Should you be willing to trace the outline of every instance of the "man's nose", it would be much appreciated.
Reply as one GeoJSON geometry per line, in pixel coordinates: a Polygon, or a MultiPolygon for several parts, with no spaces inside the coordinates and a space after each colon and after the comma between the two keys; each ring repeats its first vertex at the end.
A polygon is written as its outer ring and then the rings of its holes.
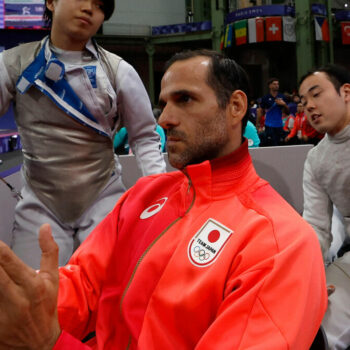
{"type": "Polygon", "coordinates": [[[86,11],[91,12],[93,8],[93,0],[82,0],[81,3],[81,7],[82,11],[86,11]]]}
{"type": "Polygon", "coordinates": [[[158,121],[158,123],[162,128],[167,130],[168,129],[174,126],[179,124],[178,118],[177,118],[176,114],[171,106],[167,104],[163,109],[158,121]]]}
{"type": "Polygon", "coordinates": [[[313,110],[315,108],[314,101],[313,103],[312,99],[309,99],[306,104],[305,108],[309,111],[309,110],[313,110]]]}

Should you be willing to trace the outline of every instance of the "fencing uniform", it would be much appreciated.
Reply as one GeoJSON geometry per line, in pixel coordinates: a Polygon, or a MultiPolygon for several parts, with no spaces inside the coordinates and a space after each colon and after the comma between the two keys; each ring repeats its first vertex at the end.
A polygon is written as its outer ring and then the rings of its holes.
{"type": "Polygon", "coordinates": [[[23,163],[22,172],[24,179],[23,200],[19,202],[16,210],[13,242],[12,247],[16,254],[31,266],[38,268],[41,254],[37,241],[37,233],[41,224],[48,222],[53,226],[53,234],[60,248],[60,264],[65,264],[73,251],[75,238],[78,243],[84,240],[93,227],[110,211],[125,188],[121,180],[121,167],[113,151],[113,136],[121,120],[128,129],[130,136],[130,143],[143,174],[146,175],[165,171],[165,164],[160,150],[159,137],[155,130],[156,126],[147,94],[137,73],[130,65],[117,56],[88,41],[84,52],[66,51],[52,47],[48,38],[44,38],[41,42],[28,43],[3,52],[0,56],[0,105],[3,113],[7,109],[11,101],[14,101],[15,117],[23,147],[23,163]]]}

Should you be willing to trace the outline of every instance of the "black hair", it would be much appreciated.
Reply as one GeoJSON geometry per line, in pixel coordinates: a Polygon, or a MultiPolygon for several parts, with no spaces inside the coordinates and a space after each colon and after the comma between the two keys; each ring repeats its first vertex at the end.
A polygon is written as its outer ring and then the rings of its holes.
{"type": "Polygon", "coordinates": [[[340,93],[340,89],[344,84],[349,83],[350,83],[350,72],[344,67],[337,65],[331,64],[327,64],[327,65],[311,70],[301,77],[300,81],[299,82],[299,87],[305,79],[317,72],[321,72],[325,73],[328,78],[331,82],[338,93],[340,93]]]}
{"type": "MultiPolygon", "coordinates": [[[[115,3],[114,5],[114,0],[102,0],[103,2],[103,6],[102,10],[103,10],[105,16],[104,21],[108,20],[112,15],[114,11],[115,3]]],[[[45,0],[45,10],[43,14],[43,18],[47,27],[50,27],[52,22],[52,12],[46,7],[47,0],[45,0]]],[[[58,1],[60,0],[56,0],[58,1]]]]}
{"type": "MultiPolygon", "coordinates": [[[[249,102],[251,89],[248,76],[244,69],[232,59],[227,57],[222,54],[212,50],[202,49],[197,50],[188,50],[178,53],[177,53],[168,60],[165,66],[166,71],[170,66],[176,62],[200,56],[208,57],[211,61],[208,70],[207,84],[214,90],[218,104],[221,109],[225,108],[229,102],[231,95],[236,90],[242,90],[246,95],[249,102]]],[[[249,116],[249,107],[248,107],[245,115],[242,120],[242,135],[243,135],[249,116]]]]}
{"type": "Polygon", "coordinates": [[[279,82],[279,79],[275,77],[270,77],[272,78],[269,78],[267,82],[267,86],[269,86],[272,82],[276,81],[279,82]]]}

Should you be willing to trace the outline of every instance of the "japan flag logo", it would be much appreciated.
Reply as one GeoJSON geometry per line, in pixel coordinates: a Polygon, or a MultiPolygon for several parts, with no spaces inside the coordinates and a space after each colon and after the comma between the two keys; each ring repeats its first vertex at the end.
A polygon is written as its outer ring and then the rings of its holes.
{"type": "Polygon", "coordinates": [[[194,265],[198,267],[205,267],[211,265],[217,258],[220,255],[233,232],[233,231],[226,227],[222,224],[211,218],[206,221],[206,222],[195,235],[189,243],[188,248],[188,255],[190,262],[194,265]]]}

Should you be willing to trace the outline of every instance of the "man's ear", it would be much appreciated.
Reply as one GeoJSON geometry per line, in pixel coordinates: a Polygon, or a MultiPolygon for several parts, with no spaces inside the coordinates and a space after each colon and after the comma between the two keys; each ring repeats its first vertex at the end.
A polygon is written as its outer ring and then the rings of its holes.
{"type": "Polygon", "coordinates": [[[235,125],[241,121],[245,115],[247,110],[248,103],[246,94],[241,90],[235,90],[231,95],[230,100],[228,106],[228,111],[232,119],[233,125],[235,125]]]}
{"type": "Polygon", "coordinates": [[[344,95],[345,99],[346,102],[350,102],[350,83],[345,83],[343,86],[342,84],[341,91],[344,95]]]}
{"type": "Polygon", "coordinates": [[[46,2],[46,6],[52,13],[54,9],[54,0],[47,0],[46,2]]]}

